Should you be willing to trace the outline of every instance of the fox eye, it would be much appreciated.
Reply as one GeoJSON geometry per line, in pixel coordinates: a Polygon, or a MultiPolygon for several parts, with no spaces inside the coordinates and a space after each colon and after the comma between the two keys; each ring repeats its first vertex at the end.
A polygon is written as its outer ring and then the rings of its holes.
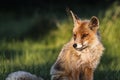
{"type": "Polygon", "coordinates": [[[74,41],[76,38],[76,34],[73,34],[74,41]]]}
{"type": "Polygon", "coordinates": [[[84,38],[88,36],[88,34],[83,34],[81,38],[83,39],[84,38]]]}

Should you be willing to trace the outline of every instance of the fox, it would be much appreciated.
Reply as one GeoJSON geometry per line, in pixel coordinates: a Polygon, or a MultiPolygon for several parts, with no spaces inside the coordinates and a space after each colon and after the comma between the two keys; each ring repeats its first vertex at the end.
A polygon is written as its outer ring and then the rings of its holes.
{"type": "Polygon", "coordinates": [[[70,13],[73,20],[73,35],[70,41],[64,45],[58,56],[56,61],[55,62],[52,66],[50,70],[51,80],[93,80],[94,74],[94,72],[100,62],[102,54],[103,54],[104,48],[103,44],[102,44],[100,35],[99,30],[99,19],[95,16],[93,16],[89,19],[91,20],[82,20],[70,10],[70,13]]]}

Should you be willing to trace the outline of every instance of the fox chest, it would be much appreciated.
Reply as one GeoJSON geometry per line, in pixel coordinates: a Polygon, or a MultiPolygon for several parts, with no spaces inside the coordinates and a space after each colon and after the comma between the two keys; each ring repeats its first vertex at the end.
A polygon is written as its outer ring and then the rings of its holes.
{"type": "Polygon", "coordinates": [[[70,60],[70,65],[75,65],[73,66],[77,68],[84,64],[88,64],[87,65],[91,64],[92,60],[93,60],[93,56],[89,50],[88,50],[81,52],[80,51],[74,52],[71,56],[70,54],[70,58],[69,62],[70,60]]]}

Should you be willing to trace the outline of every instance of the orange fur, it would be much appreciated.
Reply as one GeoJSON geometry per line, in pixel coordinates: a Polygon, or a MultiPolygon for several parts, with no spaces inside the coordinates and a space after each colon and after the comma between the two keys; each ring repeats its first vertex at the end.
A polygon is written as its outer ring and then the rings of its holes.
{"type": "Polygon", "coordinates": [[[51,68],[51,73],[50,71],[51,76],[51,80],[93,80],[93,73],[97,66],[100,60],[100,58],[102,55],[104,48],[101,42],[100,41],[100,36],[98,35],[99,21],[97,18],[98,17],[93,17],[89,20],[84,20],[82,21],[77,18],[74,15],[71,10],[71,12],[73,19],[74,22],[73,35],[72,39],[63,47],[56,61],[51,68]]]}

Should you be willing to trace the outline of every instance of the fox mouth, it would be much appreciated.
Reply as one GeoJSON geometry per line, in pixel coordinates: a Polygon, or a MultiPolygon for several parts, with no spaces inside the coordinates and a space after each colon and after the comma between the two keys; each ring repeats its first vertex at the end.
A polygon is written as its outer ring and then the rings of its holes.
{"type": "Polygon", "coordinates": [[[81,51],[87,48],[89,46],[84,46],[80,48],[75,48],[76,50],[81,51]]]}
{"type": "Polygon", "coordinates": [[[77,47],[77,44],[74,44],[73,46],[76,50],[81,51],[87,48],[89,46],[83,45],[81,47],[77,47]]]}

